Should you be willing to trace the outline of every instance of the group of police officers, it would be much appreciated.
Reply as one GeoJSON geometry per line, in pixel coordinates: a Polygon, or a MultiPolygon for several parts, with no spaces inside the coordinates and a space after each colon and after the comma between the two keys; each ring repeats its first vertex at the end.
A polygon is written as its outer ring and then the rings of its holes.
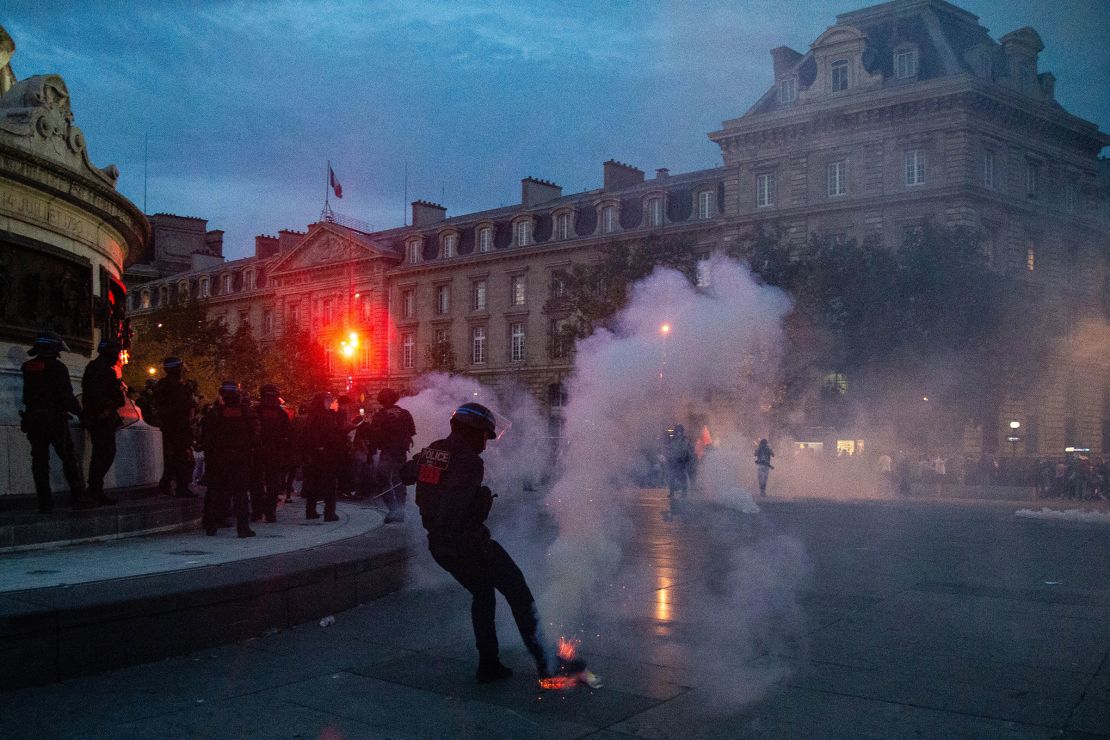
{"type": "MultiPolygon", "coordinates": [[[[338,399],[326,392],[316,393],[303,416],[290,420],[275,385],[263,385],[258,404],[249,403],[237,382],[225,381],[219,388],[219,400],[200,421],[200,438],[206,469],[203,526],[213,536],[233,512],[238,537],[252,537],[251,520],[276,521],[277,496],[290,488],[289,461],[297,454],[303,467],[306,518],[318,518],[317,504],[322,500],[324,521],[337,521],[336,503],[341,467],[349,433],[372,455],[377,452],[388,512],[387,522],[403,522],[406,486],[416,484],[416,501],[433,559],[472,595],[472,622],[479,658],[476,677],[479,682],[503,680],[513,672],[500,662],[495,623],[495,591],[500,591],[509,604],[521,637],[541,677],[584,670],[584,662],[562,662],[543,638],[535,602],[524,575],[485,524],[495,496],[483,483],[484,465],[481,456],[488,441],[497,438],[495,415],[479,403],[464,403],[450,416],[450,433],[406,461],[416,432],[411,413],[396,405],[400,395],[388,388],[377,395],[382,407],[368,423],[356,429],[339,410],[338,399]]],[[[31,442],[33,471],[40,510],[50,512],[52,501],[49,480],[49,450],[51,446],[61,459],[76,508],[113,502],[103,492],[103,480],[115,457],[115,431],[123,424],[118,410],[124,403],[126,389],[116,371],[121,349],[119,344],[104,340],[83,375],[81,405],[75,398],[66,368],[58,356],[69,349],[56,333],[39,334],[23,367],[23,429],[31,442]],[[92,456],[87,486],[81,477],[68,427],[69,415],[77,415],[91,436],[92,456]]],[[[165,376],[154,387],[154,403],[163,436],[165,467],[161,490],[175,496],[190,497],[192,426],[196,406],[182,360],[171,356],[164,361],[165,376]]]]}

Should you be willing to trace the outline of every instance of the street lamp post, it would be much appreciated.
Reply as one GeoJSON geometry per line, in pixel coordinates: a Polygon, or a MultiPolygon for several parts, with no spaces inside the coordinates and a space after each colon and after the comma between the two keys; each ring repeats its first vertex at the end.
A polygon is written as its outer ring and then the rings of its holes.
{"type": "Polygon", "coordinates": [[[1016,457],[1016,444],[1020,441],[1020,437],[1018,434],[1018,430],[1021,426],[1019,421],[1013,420],[1009,422],[1010,432],[1007,439],[1011,446],[1011,457],[1016,457]]]}
{"type": "Polygon", "coordinates": [[[359,338],[357,332],[351,331],[346,338],[341,340],[339,350],[344,359],[347,364],[347,380],[346,389],[349,394],[353,384],[353,371],[355,356],[359,343],[359,338]]]}

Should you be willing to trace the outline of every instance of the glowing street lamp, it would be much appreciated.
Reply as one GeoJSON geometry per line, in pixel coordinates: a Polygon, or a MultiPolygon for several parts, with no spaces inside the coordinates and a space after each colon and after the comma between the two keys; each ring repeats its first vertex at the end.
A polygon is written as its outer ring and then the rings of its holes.
{"type": "Polygon", "coordinates": [[[1007,437],[1007,441],[1011,443],[1011,456],[1016,458],[1016,446],[1018,441],[1020,441],[1020,437],[1018,434],[1018,430],[1021,426],[1019,421],[1015,420],[1010,420],[1009,425],[1010,433],[1007,437]]]}
{"type": "Polygon", "coordinates": [[[148,374],[148,375],[153,376],[157,374],[157,369],[153,366],[148,366],[147,370],[148,374]]]}
{"type": "Polygon", "coordinates": [[[666,335],[670,333],[671,329],[671,325],[668,323],[663,323],[660,327],[660,334],[666,335]]]}

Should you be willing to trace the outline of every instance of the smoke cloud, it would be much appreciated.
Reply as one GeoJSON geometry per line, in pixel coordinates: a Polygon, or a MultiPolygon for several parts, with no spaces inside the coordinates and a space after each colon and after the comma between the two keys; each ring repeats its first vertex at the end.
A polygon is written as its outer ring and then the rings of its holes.
{"type": "MultiPolygon", "coordinates": [[[[399,402],[413,414],[418,431],[414,450],[448,434],[450,413],[461,403],[474,400],[490,407],[512,428],[486,451],[486,481],[499,496],[488,524],[517,561],[535,590],[549,639],[561,634],[583,638],[583,655],[641,655],[652,664],[695,667],[721,708],[757,698],[786,670],[765,655],[786,644],[796,647],[802,640],[804,620],[797,597],[808,581],[810,564],[799,541],[775,532],[750,494],[755,481],[751,441],[765,435],[765,418],[783,344],[782,320],[792,305],[784,292],[757,284],[744,264],[719,257],[704,265],[709,284],[696,289],[679,273],[662,268],[634,287],[630,302],[610,331],[602,330],[578,344],[557,461],[546,415],[527,389],[508,386],[492,389],[471,378],[434,374],[422,378],[416,394],[399,402]],[[648,487],[664,430],[685,423],[693,439],[711,439],[688,502],[669,508],[656,505],[665,492],[648,487]]],[[[414,569],[415,586],[440,587],[451,581],[429,561],[414,569]]],[[[409,531],[414,547],[422,546],[423,531],[410,520],[409,531]]],[[[500,630],[514,631],[502,609],[500,630]]]]}

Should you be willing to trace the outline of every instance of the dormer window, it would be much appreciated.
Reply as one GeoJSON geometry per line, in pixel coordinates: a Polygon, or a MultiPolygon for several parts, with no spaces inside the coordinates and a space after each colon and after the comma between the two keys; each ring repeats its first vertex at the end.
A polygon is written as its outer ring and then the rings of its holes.
{"type": "Polygon", "coordinates": [[[515,226],[516,246],[526,246],[531,243],[532,227],[532,223],[530,219],[526,219],[517,222],[515,226]]]}
{"type": "Polygon", "coordinates": [[[457,234],[449,233],[442,236],[441,247],[441,257],[447,259],[457,256],[457,250],[458,238],[457,234]]]}
{"type": "Polygon", "coordinates": [[[478,236],[478,251],[481,253],[486,253],[491,251],[493,247],[493,227],[489,226],[484,226],[479,229],[478,236]]]}
{"type": "Polygon", "coordinates": [[[660,196],[655,196],[648,199],[647,204],[647,222],[649,227],[658,227],[664,225],[664,199],[660,196]]]}
{"type": "Polygon", "coordinates": [[[910,48],[897,51],[894,54],[894,74],[895,78],[900,80],[913,78],[917,76],[917,49],[910,48]]]}
{"type": "Polygon", "coordinates": [[[247,270],[245,274],[245,290],[253,290],[256,286],[255,270],[247,270]]]}
{"type": "Polygon", "coordinates": [[[779,100],[780,104],[788,104],[794,102],[797,97],[797,77],[793,75],[782,79],[779,83],[779,100]]]}
{"type": "Polygon", "coordinates": [[[615,232],[617,224],[616,207],[613,205],[606,205],[601,208],[600,215],[600,219],[601,232],[607,234],[615,232]]]}
{"type": "Polygon", "coordinates": [[[206,277],[202,277],[199,282],[199,289],[198,296],[201,298],[209,298],[209,279],[206,277]]]}
{"type": "Polygon", "coordinates": [[[178,287],[178,297],[180,301],[187,301],[189,298],[189,285],[187,281],[180,281],[178,287]]]}
{"type": "Polygon", "coordinates": [[[833,92],[843,91],[848,89],[849,85],[849,69],[847,60],[840,60],[832,62],[830,70],[831,72],[831,88],[833,92]]]}
{"type": "Polygon", "coordinates": [[[416,264],[420,261],[421,239],[410,239],[406,244],[406,256],[405,260],[408,265],[416,264]]]}
{"type": "Polygon", "coordinates": [[[151,300],[151,295],[149,291],[144,290],[141,294],[141,307],[144,309],[150,309],[152,305],[151,300]]]}
{"type": "Polygon", "coordinates": [[[697,214],[699,219],[707,219],[712,218],[714,210],[714,195],[712,191],[708,190],[703,190],[698,193],[697,198],[697,214]]]}
{"type": "Polygon", "coordinates": [[[557,240],[565,240],[571,237],[571,214],[568,212],[563,212],[556,215],[555,220],[555,235],[557,240]]]}
{"type": "Polygon", "coordinates": [[[226,295],[231,293],[233,289],[233,276],[229,273],[222,275],[222,282],[221,293],[226,295]]]}

